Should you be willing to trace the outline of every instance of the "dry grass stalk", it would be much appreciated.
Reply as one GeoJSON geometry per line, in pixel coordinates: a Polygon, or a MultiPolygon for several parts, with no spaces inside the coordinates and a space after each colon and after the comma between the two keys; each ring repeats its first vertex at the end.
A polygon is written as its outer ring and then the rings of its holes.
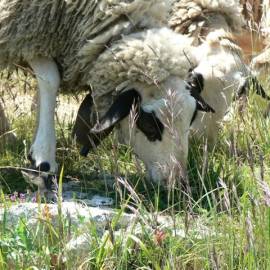
{"type": "Polygon", "coordinates": [[[252,58],[263,50],[264,46],[264,38],[262,34],[262,29],[264,9],[263,6],[263,0],[240,0],[243,7],[243,14],[245,18],[246,22],[246,26],[243,30],[241,34],[237,36],[237,41],[244,53],[246,62],[249,63],[252,58]]]}
{"type": "Polygon", "coordinates": [[[15,137],[14,133],[11,132],[10,125],[3,106],[1,102],[0,103],[0,152],[2,151],[7,143],[11,143],[15,141],[16,137],[15,137]]]}
{"type": "Polygon", "coordinates": [[[248,211],[247,216],[245,221],[246,229],[247,244],[246,248],[246,252],[249,252],[252,248],[253,250],[255,238],[254,237],[254,230],[252,221],[250,211],[248,211]]]}

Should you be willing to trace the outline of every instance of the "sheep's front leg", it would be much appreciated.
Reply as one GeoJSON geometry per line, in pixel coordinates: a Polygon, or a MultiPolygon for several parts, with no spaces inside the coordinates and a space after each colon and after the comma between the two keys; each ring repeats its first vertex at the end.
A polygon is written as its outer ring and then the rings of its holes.
{"type": "Polygon", "coordinates": [[[55,173],[57,170],[57,164],[55,160],[56,145],[56,141],[54,121],[54,116],[56,104],[56,97],[57,93],[60,83],[60,77],[58,69],[56,63],[52,59],[46,58],[36,58],[29,61],[29,62],[36,76],[38,82],[39,96],[39,103],[38,107],[39,109],[37,119],[37,126],[36,135],[30,151],[29,157],[35,167],[41,171],[49,171],[55,173]]]}

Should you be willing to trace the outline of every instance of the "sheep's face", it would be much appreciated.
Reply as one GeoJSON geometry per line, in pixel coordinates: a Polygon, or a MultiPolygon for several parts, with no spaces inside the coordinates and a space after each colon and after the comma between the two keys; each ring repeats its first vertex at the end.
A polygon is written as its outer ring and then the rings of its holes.
{"type": "Polygon", "coordinates": [[[219,123],[223,118],[232,102],[233,98],[233,94],[238,92],[239,87],[246,81],[246,77],[240,71],[245,72],[246,68],[241,61],[241,57],[232,51],[225,50],[222,46],[211,47],[207,42],[198,48],[198,54],[203,55],[198,65],[193,71],[194,76],[200,73],[204,80],[203,84],[204,84],[201,94],[205,101],[212,106],[216,110],[216,114],[208,114],[206,115],[202,112],[199,113],[192,125],[192,128],[195,134],[199,137],[203,136],[203,137],[207,138],[210,144],[214,144],[217,138],[219,123]],[[201,54],[202,51],[208,53],[201,54]]]}
{"type": "Polygon", "coordinates": [[[120,142],[131,145],[135,154],[144,162],[147,172],[148,178],[155,182],[159,182],[166,186],[178,176],[185,173],[188,150],[188,138],[190,125],[195,114],[198,108],[207,111],[212,110],[208,107],[201,107],[197,105],[189,84],[176,77],[169,77],[171,78],[158,87],[148,87],[144,85],[136,85],[134,86],[141,94],[142,99],[141,104],[142,117],[139,113],[136,124],[134,124],[132,112],[129,117],[120,122],[118,132],[120,142]]]}
{"type": "Polygon", "coordinates": [[[185,168],[188,151],[188,137],[190,124],[195,113],[198,108],[207,111],[211,111],[211,108],[190,89],[187,83],[177,77],[172,77],[161,85],[151,87],[140,84],[132,85],[132,89],[127,90],[121,93],[107,112],[89,133],[98,135],[109,130],[117,124],[118,137],[120,142],[132,146],[137,157],[142,160],[146,167],[149,178],[156,182],[160,182],[166,185],[171,176],[175,178],[176,174],[185,172],[185,168]]]}
{"type": "Polygon", "coordinates": [[[171,178],[175,176],[176,172],[179,173],[184,172],[186,163],[188,151],[188,137],[190,124],[196,108],[196,104],[195,100],[190,94],[183,80],[174,78],[174,81],[169,81],[160,86],[160,90],[155,87],[146,87],[140,86],[135,88],[141,93],[142,99],[139,112],[135,115],[131,112],[129,116],[120,122],[118,130],[119,141],[125,144],[131,145],[137,157],[142,160],[146,167],[148,178],[152,180],[166,185],[167,181],[171,178]]]}

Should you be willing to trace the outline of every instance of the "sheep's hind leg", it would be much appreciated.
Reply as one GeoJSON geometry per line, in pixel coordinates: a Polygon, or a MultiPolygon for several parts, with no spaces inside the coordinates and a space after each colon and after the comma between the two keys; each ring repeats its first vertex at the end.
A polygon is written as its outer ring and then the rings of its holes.
{"type": "Polygon", "coordinates": [[[54,116],[56,104],[56,97],[57,93],[60,83],[60,77],[58,69],[56,63],[52,59],[46,58],[36,58],[29,61],[29,63],[33,70],[36,76],[38,82],[39,94],[39,110],[37,118],[37,129],[35,138],[30,150],[29,158],[37,170],[55,173],[57,170],[57,164],[55,160],[56,144],[56,139],[54,121],[54,116]]]}

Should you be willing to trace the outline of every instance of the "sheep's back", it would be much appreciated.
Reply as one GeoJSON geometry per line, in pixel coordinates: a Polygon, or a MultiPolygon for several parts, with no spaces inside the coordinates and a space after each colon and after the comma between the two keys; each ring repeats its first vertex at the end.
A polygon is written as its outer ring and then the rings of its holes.
{"type": "Polygon", "coordinates": [[[133,24],[140,20],[139,16],[143,17],[143,12],[139,13],[138,10],[145,10],[155,2],[154,0],[116,0],[112,1],[106,0],[31,0],[0,0],[0,67],[7,67],[11,68],[23,61],[31,59],[39,56],[50,57],[54,59],[57,63],[61,72],[63,84],[72,88],[84,85],[81,79],[81,74],[86,63],[91,64],[105,47],[106,43],[116,38],[122,34],[132,30],[133,24]],[[83,49],[89,45],[92,41],[97,42],[97,45],[87,51],[87,56],[82,54],[83,49]],[[136,13],[136,16],[132,17],[133,22],[130,21],[129,13],[136,13]]]}
{"type": "Polygon", "coordinates": [[[73,29],[77,25],[72,25],[76,21],[66,20],[67,14],[67,2],[62,0],[48,1],[19,1],[1,0],[0,3],[1,14],[0,19],[0,54],[1,63],[15,63],[19,62],[23,59],[31,59],[40,55],[53,57],[54,58],[59,57],[60,52],[66,45],[66,41],[64,37],[69,38],[73,29]]]}

